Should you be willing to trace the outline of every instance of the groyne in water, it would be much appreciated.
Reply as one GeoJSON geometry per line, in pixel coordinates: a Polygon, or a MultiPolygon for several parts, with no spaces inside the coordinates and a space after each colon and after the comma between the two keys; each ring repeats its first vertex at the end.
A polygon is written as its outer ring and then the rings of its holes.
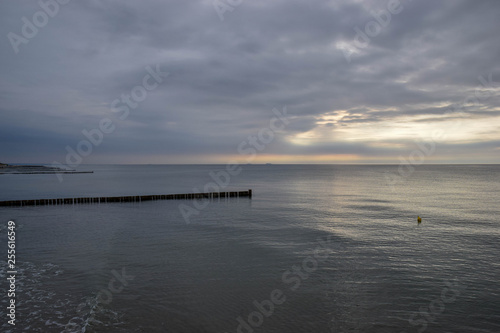
{"type": "Polygon", "coordinates": [[[41,171],[19,172],[15,171],[17,172],[0,172],[0,176],[2,174],[80,174],[95,173],[92,171],[41,171]]]}
{"type": "Polygon", "coordinates": [[[130,196],[100,197],[91,197],[69,198],[45,199],[23,200],[0,201],[0,206],[26,206],[49,205],[59,205],[82,204],[108,203],[119,202],[137,202],[159,200],[174,200],[205,199],[224,198],[245,197],[252,198],[252,190],[250,189],[246,191],[219,192],[199,193],[178,194],[156,195],[130,196]]]}

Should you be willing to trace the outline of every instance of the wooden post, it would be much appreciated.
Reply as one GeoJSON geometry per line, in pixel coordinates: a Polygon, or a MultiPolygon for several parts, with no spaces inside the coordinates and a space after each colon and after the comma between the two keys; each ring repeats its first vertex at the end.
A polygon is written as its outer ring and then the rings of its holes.
{"type": "Polygon", "coordinates": [[[115,202],[138,202],[156,200],[190,199],[213,199],[217,198],[220,202],[221,197],[222,198],[247,197],[252,198],[252,190],[250,189],[247,191],[238,191],[198,193],[179,194],[157,195],[133,196],[101,197],[60,198],[52,199],[15,200],[5,201],[0,201],[0,206],[19,206],[48,205],[79,204],[87,203],[87,204],[115,202]]]}

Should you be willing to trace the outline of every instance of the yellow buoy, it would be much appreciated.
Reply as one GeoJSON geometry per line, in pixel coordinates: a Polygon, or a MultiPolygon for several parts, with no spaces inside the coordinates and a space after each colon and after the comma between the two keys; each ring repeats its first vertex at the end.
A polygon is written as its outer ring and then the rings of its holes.
{"type": "Polygon", "coordinates": [[[418,223],[421,223],[422,221],[421,217],[419,215],[417,218],[418,223]]]}

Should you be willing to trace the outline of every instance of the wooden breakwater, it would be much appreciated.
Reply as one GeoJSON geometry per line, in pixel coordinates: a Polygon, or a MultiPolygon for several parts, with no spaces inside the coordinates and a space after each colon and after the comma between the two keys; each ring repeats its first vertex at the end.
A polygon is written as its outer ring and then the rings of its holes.
{"type": "Polygon", "coordinates": [[[245,197],[252,198],[252,190],[250,189],[246,191],[219,192],[199,193],[178,194],[158,195],[128,196],[106,197],[91,197],[69,198],[47,199],[1,201],[0,202],[0,206],[26,206],[49,205],[89,204],[100,203],[127,202],[137,202],[159,200],[178,200],[201,199],[229,198],[240,197],[245,197]]]}
{"type": "Polygon", "coordinates": [[[0,174],[83,174],[94,173],[94,171],[32,171],[28,172],[0,172],[0,174]]]}

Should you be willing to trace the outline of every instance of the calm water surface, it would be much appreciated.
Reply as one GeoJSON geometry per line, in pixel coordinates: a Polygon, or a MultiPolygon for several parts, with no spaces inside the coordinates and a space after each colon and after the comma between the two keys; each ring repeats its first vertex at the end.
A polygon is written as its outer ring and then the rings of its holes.
{"type": "MultiPolygon", "coordinates": [[[[194,213],[194,201],[162,201],[135,203],[0,208],[0,253],[7,253],[6,221],[13,219],[17,225],[16,327],[7,324],[6,264],[0,266],[1,291],[0,330],[6,332],[252,332],[500,332],[500,302],[498,282],[500,275],[500,234],[499,219],[500,165],[460,165],[420,166],[391,186],[390,177],[398,174],[397,166],[245,165],[239,175],[230,177],[226,190],[253,189],[254,197],[196,202],[204,208],[194,213]],[[416,222],[418,214],[424,220],[420,225],[416,222]],[[182,213],[189,215],[189,224],[182,213]]],[[[79,170],[95,170],[94,174],[65,175],[62,183],[53,175],[0,175],[0,200],[93,196],[136,195],[199,192],[213,180],[210,174],[225,169],[223,165],[192,166],[156,165],[88,165],[79,170]]]]}

